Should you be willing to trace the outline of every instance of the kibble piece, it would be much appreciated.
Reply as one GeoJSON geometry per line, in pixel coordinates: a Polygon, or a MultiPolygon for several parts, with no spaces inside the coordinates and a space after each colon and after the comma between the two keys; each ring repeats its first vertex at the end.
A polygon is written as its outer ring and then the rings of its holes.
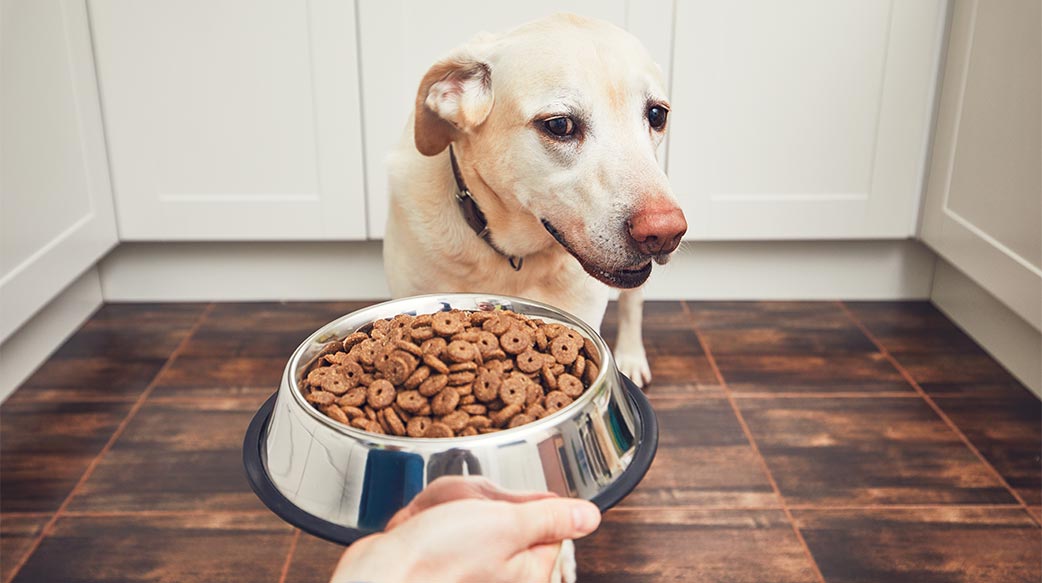
{"type": "Polygon", "coordinates": [[[486,331],[482,331],[477,334],[477,339],[474,343],[483,357],[487,357],[495,351],[500,349],[499,338],[493,333],[486,331]]]}
{"type": "Polygon", "coordinates": [[[448,384],[454,386],[464,385],[469,383],[473,383],[476,379],[476,373],[469,371],[458,372],[447,374],[448,384]]]}
{"type": "Polygon", "coordinates": [[[454,340],[447,345],[445,352],[446,356],[454,362],[458,363],[472,360],[478,356],[478,350],[473,343],[461,340],[454,340]]]}
{"type": "Polygon", "coordinates": [[[530,405],[525,409],[524,413],[529,416],[535,419],[540,419],[546,416],[547,412],[544,406],[539,403],[535,403],[530,405]]]}
{"type": "Polygon", "coordinates": [[[419,385],[430,376],[431,370],[428,366],[424,365],[418,367],[405,381],[403,385],[406,389],[411,390],[418,388],[419,385]]]}
{"type": "Polygon", "coordinates": [[[585,371],[586,361],[585,357],[580,354],[572,364],[572,374],[578,378],[582,378],[584,371],[585,371]]]}
{"type": "Polygon", "coordinates": [[[551,413],[555,412],[565,407],[573,402],[573,399],[561,391],[552,391],[545,397],[545,407],[548,412],[551,413]]]}
{"type": "Polygon", "coordinates": [[[465,412],[471,415],[483,415],[487,412],[487,408],[485,405],[477,403],[467,404],[463,404],[461,399],[460,410],[465,412]]]}
{"type": "Polygon", "coordinates": [[[347,414],[339,407],[333,404],[322,407],[321,411],[334,420],[347,425],[349,421],[347,414]]]}
{"type": "Polygon", "coordinates": [[[424,341],[434,337],[434,330],[429,326],[422,326],[420,327],[415,327],[410,330],[410,337],[415,341],[424,341]]]}
{"type": "Polygon", "coordinates": [[[355,387],[342,396],[337,399],[336,403],[340,406],[349,406],[358,407],[364,404],[367,399],[367,392],[365,387],[355,387]]]}
{"type": "Polygon", "coordinates": [[[566,365],[570,364],[575,361],[582,345],[566,335],[561,334],[551,342],[550,347],[551,354],[559,364],[566,365]]]}
{"type": "Polygon", "coordinates": [[[436,395],[448,385],[448,376],[444,374],[437,374],[429,377],[420,384],[418,388],[419,393],[425,397],[430,397],[436,395]]]}
{"type": "Polygon", "coordinates": [[[457,410],[443,416],[441,420],[445,424],[456,433],[460,432],[463,428],[467,427],[470,416],[469,414],[463,411],[457,410]]]}
{"type": "Polygon", "coordinates": [[[447,342],[444,338],[437,337],[424,341],[421,345],[421,349],[424,354],[429,354],[438,357],[440,356],[447,346],[447,342]]]}
{"type": "Polygon", "coordinates": [[[391,408],[384,408],[381,413],[389,432],[390,433],[397,436],[403,436],[406,432],[406,427],[395,411],[391,408]]]}
{"type": "Polygon", "coordinates": [[[369,387],[367,391],[367,404],[374,409],[378,410],[388,406],[395,401],[396,395],[396,391],[393,384],[386,380],[380,379],[373,382],[369,387]]]}
{"type": "Polygon", "coordinates": [[[565,373],[559,376],[558,379],[559,390],[573,399],[578,397],[583,393],[584,389],[582,381],[578,378],[570,374],[565,373]]]}
{"type": "Polygon", "coordinates": [[[479,434],[477,430],[473,427],[466,427],[458,433],[458,437],[474,436],[479,434]]]}
{"type": "MultiPolygon", "coordinates": [[[[357,383],[357,375],[349,379],[342,371],[340,366],[325,366],[311,371],[307,377],[307,382],[314,387],[319,387],[324,390],[335,395],[341,395],[345,393],[357,383]]],[[[358,374],[362,373],[360,368],[356,363],[355,367],[358,368],[358,374]]]]}
{"type": "Polygon", "coordinates": [[[412,413],[418,412],[424,405],[428,403],[427,399],[419,392],[414,390],[404,391],[398,393],[395,403],[405,411],[412,413]]]}
{"type": "Polygon", "coordinates": [[[545,359],[545,355],[530,348],[517,356],[516,361],[516,365],[520,371],[527,373],[538,372],[542,367],[545,359]]]}
{"type": "Polygon", "coordinates": [[[341,408],[343,412],[347,415],[349,419],[353,419],[365,416],[365,412],[361,409],[357,407],[353,406],[342,406],[341,408]]]}
{"type": "Polygon", "coordinates": [[[527,398],[527,379],[519,376],[512,376],[503,382],[499,391],[499,396],[502,401],[508,405],[518,404],[519,405],[524,404],[527,398]]]}
{"type": "Polygon", "coordinates": [[[433,421],[429,417],[423,416],[414,416],[409,421],[406,428],[407,434],[411,437],[423,437],[433,421]]]}
{"type": "Polygon", "coordinates": [[[601,363],[600,355],[591,339],[587,338],[583,338],[584,346],[584,350],[586,358],[599,367],[601,363]]]}
{"type": "Polygon", "coordinates": [[[523,413],[519,413],[510,420],[507,425],[508,428],[512,428],[529,423],[536,419],[523,413]]]}
{"type": "Polygon", "coordinates": [[[456,363],[449,365],[450,373],[465,372],[472,372],[476,371],[478,367],[477,362],[469,361],[465,362],[456,363]]]}
{"type": "Polygon", "coordinates": [[[332,404],[336,398],[334,394],[321,390],[310,392],[305,398],[307,401],[313,404],[321,406],[326,406],[332,404]]]}
{"type": "Polygon", "coordinates": [[[454,437],[455,435],[454,431],[444,423],[435,421],[430,424],[423,437],[432,438],[443,438],[454,437]]]}
{"type": "Polygon", "coordinates": [[[458,312],[442,312],[432,315],[432,327],[435,333],[441,336],[450,336],[463,330],[464,324],[463,319],[458,312]]]}
{"type": "Polygon", "coordinates": [[[584,373],[584,379],[588,385],[592,385],[596,379],[599,373],[598,365],[589,362],[584,373]]]}
{"type": "Polygon", "coordinates": [[[518,327],[514,327],[502,334],[499,339],[502,350],[509,354],[515,355],[520,354],[532,347],[533,343],[532,335],[528,329],[518,327]]]}
{"type": "Polygon", "coordinates": [[[473,415],[468,420],[468,426],[478,429],[486,428],[491,426],[492,422],[490,418],[486,416],[482,415],[473,415]]]}
{"type": "Polygon", "coordinates": [[[453,387],[446,387],[431,400],[431,406],[432,412],[436,415],[445,415],[456,409],[459,401],[459,395],[453,387]]]}
{"type": "Polygon", "coordinates": [[[482,323],[482,329],[498,336],[506,332],[513,327],[514,322],[513,319],[506,316],[501,312],[495,312],[493,316],[489,318],[482,323]]]}
{"type": "Polygon", "coordinates": [[[489,416],[494,427],[503,427],[509,420],[522,411],[522,406],[519,404],[508,404],[501,409],[489,416]]]}
{"type": "Polygon", "coordinates": [[[500,374],[486,369],[480,371],[474,383],[473,389],[475,397],[482,402],[489,402],[497,398],[502,382],[502,378],[500,374]]]}
{"type": "Polygon", "coordinates": [[[354,332],[346,337],[343,341],[342,344],[344,351],[350,352],[353,347],[358,344],[369,339],[369,335],[364,332],[354,332]]]}
{"type": "Polygon", "coordinates": [[[526,406],[541,401],[544,396],[544,391],[541,385],[537,382],[527,383],[525,404],[526,406]]]}
{"type": "Polygon", "coordinates": [[[431,354],[425,354],[423,358],[424,363],[431,368],[441,374],[447,374],[450,372],[448,366],[441,360],[437,357],[431,354]]]}

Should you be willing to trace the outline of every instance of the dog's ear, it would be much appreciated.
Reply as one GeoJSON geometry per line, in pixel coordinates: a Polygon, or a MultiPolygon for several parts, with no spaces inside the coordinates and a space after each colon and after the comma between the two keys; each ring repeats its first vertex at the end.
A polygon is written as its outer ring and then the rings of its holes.
{"type": "Polygon", "coordinates": [[[419,152],[427,156],[433,156],[443,151],[459,133],[469,131],[483,123],[491,110],[493,102],[491,83],[491,70],[488,64],[462,50],[436,63],[425,75],[419,86],[415,106],[414,141],[419,152]]]}

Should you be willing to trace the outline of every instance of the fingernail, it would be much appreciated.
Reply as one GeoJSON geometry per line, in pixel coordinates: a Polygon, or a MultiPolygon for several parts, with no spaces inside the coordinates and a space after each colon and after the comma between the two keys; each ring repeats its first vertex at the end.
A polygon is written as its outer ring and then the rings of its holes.
{"type": "Polygon", "coordinates": [[[575,506],[572,510],[573,527],[578,531],[585,532],[593,531],[599,519],[599,514],[595,507],[586,504],[579,506],[575,506]]]}

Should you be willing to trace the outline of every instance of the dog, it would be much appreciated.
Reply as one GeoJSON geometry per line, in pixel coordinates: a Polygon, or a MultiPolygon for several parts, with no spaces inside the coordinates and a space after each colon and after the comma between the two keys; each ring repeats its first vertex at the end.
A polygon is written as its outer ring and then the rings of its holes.
{"type": "Polygon", "coordinates": [[[640,387],[652,380],[641,333],[643,297],[641,287],[651,274],[653,263],[667,264],[688,226],[656,157],[666,133],[669,109],[662,72],[636,37],[609,23],[561,13],[498,35],[484,33],[452,51],[428,70],[419,85],[413,115],[401,141],[389,157],[390,201],[383,256],[390,290],[394,297],[437,292],[483,292],[524,297],[550,304],[573,314],[599,330],[612,287],[620,289],[618,332],[614,353],[619,370],[640,387]]]}

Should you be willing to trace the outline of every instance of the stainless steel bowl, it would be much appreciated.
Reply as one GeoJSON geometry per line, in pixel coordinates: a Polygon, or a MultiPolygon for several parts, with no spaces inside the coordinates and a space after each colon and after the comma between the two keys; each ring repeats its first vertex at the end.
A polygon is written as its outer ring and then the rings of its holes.
{"type": "Polygon", "coordinates": [[[633,489],[648,469],[657,447],[657,424],[647,400],[617,369],[610,351],[600,335],[580,320],[549,305],[515,298],[477,294],[441,294],[406,298],[375,305],[347,315],[321,328],[297,348],[287,364],[279,389],[253,419],[244,443],[244,461],[253,490],[272,510],[291,523],[311,533],[344,544],[379,528],[429,483],[442,475],[482,475],[504,488],[555,492],[560,495],[590,499],[606,510],[633,489]],[[308,405],[297,387],[308,366],[329,341],[342,338],[376,320],[402,314],[427,314],[452,309],[472,311],[506,309],[549,322],[567,324],[592,340],[602,357],[599,375],[586,392],[567,407],[538,421],[500,432],[466,437],[433,439],[377,435],[335,422],[308,405]]]}

